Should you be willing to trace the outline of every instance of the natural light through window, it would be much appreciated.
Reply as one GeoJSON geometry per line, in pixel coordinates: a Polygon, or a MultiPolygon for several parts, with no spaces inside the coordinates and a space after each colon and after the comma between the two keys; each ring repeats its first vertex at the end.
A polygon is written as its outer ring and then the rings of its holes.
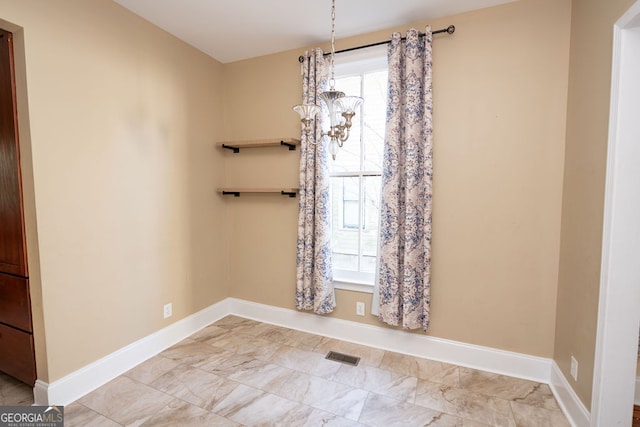
{"type": "Polygon", "coordinates": [[[388,73],[386,55],[386,50],[379,49],[346,57],[336,57],[336,88],[350,95],[362,96],[365,100],[355,117],[350,137],[339,151],[335,161],[330,161],[332,214],[332,254],[335,282],[368,285],[372,285],[375,275],[378,235],[383,144],[385,129],[387,78],[388,73]]]}

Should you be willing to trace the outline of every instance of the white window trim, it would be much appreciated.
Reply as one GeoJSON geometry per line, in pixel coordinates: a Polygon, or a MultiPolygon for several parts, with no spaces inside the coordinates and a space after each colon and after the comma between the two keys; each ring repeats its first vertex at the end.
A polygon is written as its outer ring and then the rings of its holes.
{"type": "Polygon", "coordinates": [[[387,49],[388,45],[382,45],[369,48],[337,54],[335,57],[335,73],[343,75],[354,74],[360,74],[364,70],[369,72],[388,68],[387,49]]]}
{"type": "Polygon", "coordinates": [[[374,289],[374,275],[370,273],[349,272],[349,271],[338,270],[334,272],[334,277],[333,282],[334,288],[339,289],[372,294],[374,289]]]}
{"type": "MultiPolygon", "coordinates": [[[[335,60],[335,66],[336,74],[346,75],[351,74],[360,74],[364,68],[366,72],[370,72],[387,68],[388,64],[387,59],[387,45],[374,47],[348,52],[336,55],[335,60]]],[[[371,273],[355,272],[343,270],[335,270],[333,284],[336,289],[346,290],[372,294],[374,289],[375,274],[371,273]]],[[[360,172],[342,172],[331,176],[380,176],[379,172],[364,171],[360,172]]]]}

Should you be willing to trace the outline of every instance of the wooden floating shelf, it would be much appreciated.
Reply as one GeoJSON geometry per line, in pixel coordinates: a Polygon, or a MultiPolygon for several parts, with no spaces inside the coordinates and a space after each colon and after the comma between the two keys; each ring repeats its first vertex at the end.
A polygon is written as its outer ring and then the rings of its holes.
{"type": "Polygon", "coordinates": [[[218,188],[217,192],[223,195],[232,195],[238,198],[242,193],[249,194],[275,194],[284,195],[288,196],[292,198],[298,194],[298,188],[247,188],[233,187],[231,188],[218,188]]]}
{"type": "Polygon", "coordinates": [[[293,138],[279,138],[277,139],[251,140],[249,141],[232,141],[222,142],[218,144],[219,147],[233,151],[233,153],[239,153],[241,148],[254,148],[277,147],[281,146],[286,147],[291,151],[295,151],[297,146],[300,144],[300,140],[293,138]]]}

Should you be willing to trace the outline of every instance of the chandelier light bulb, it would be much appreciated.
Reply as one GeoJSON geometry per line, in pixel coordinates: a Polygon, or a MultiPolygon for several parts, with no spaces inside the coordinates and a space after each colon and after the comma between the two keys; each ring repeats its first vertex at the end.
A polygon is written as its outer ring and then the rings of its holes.
{"type": "Polygon", "coordinates": [[[339,149],[339,144],[337,140],[338,139],[332,138],[329,144],[329,151],[333,159],[334,161],[335,159],[339,149]]]}
{"type": "Polygon", "coordinates": [[[355,112],[365,100],[361,97],[355,96],[345,96],[336,100],[336,104],[337,104],[342,113],[351,113],[355,114],[355,112]]]}
{"type": "Polygon", "coordinates": [[[300,104],[293,107],[293,110],[297,112],[302,120],[313,120],[317,113],[321,111],[321,109],[319,106],[312,104],[300,104]]]}

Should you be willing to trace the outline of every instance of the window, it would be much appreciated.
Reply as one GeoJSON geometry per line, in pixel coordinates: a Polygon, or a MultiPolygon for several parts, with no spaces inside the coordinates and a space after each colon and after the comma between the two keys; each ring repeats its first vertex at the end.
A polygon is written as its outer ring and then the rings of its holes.
{"type": "Polygon", "coordinates": [[[385,45],[381,48],[371,49],[336,56],[336,88],[350,95],[358,95],[364,98],[365,102],[355,116],[350,136],[338,153],[335,161],[330,160],[332,215],[332,251],[334,278],[340,288],[340,283],[353,283],[367,285],[373,285],[375,273],[378,239],[379,203],[381,180],[383,144],[385,131],[387,81],[388,70],[385,45]]]}
{"type": "Polygon", "coordinates": [[[343,228],[356,229],[361,226],[359,219],[359,200],[360,198],[359,183],[357,179],[350,178],[342,181],[342,222],[343,228]]]}

